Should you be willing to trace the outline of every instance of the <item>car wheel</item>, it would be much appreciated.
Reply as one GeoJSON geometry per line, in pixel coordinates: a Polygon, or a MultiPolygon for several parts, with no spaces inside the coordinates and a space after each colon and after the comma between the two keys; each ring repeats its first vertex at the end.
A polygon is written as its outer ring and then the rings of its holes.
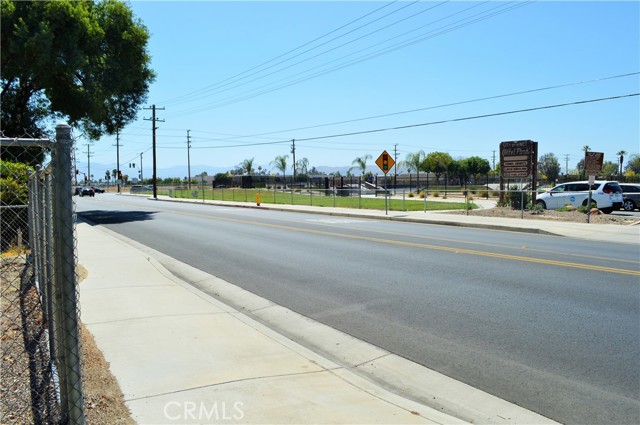
{"type": "Polygon", "coordinates": [[[536,202],[536,206],[537,205],[543,209],[548,209],[546,208],[546,204],[545,202],[541,200],[537,200],[536,202]]]}
{"type": "Polygon", "coordinates": [[[609,208],[604,208],[600,210],[605,214],[611,214],[613,212],[613,208],[611,207],[609,208]]]}
{"type": "Polygon", "coordinates": [[[626,199],[623,203],[623,209],[626,211],[634,211],[636,207],[634,202],[630,199],[626,199]]]}

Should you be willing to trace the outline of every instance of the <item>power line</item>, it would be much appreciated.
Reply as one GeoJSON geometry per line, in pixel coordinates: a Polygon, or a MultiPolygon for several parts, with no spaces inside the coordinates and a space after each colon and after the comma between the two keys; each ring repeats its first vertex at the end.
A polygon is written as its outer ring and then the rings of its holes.
{"type": "MultiPolygon", "coordinates": [[[[599,102],[627,98],[640,95],[640,93],[629,94],[577,101],[551,105],[500,112],[442,120],[399,126],[336,134],[295,139],[297,142],[312,141],[374,133],[390,131],[394,131],[412,128],[449,123],[480,119],[535,111],[599,102]]],[[[282,141],[220,146],[201,146],[196,149],[210,149],[231,148],[251,146],[268,145],[290,143],[292,140],[283,140],[282,141]]],[[[178,148],[162,148],[165,149],[180,149],[178,148]]]]}
{"type": "Polygon", "coordinates": [[[443,104],[402,111],[395,112],[347,120],[309,126],[295,128],[242,136],[238,137],[255,137],[294,131],[304,130],[323,127],[350,123],[388,117],[405,114],[466,104],[526,94],[557,89],[603,81],[620,78],[639,75],[640,72],[634,72],[588,80],[538,88],[503,94],[443,104]]]}
{"type": "MultiPolygon", "coordinates": [[[[255,78],[249,81],[232,86],[222,90],[218,90],[208,94],[203,94],[192,99],[186,100],[179,103],[207,98],[209,95],[222,93],[251,83],[281,72],[331,52],[377,33],[421,14],[429,11],[450,1],[447,0],[398,20],[381,28],[372,31],[366,34],[329,49],[285,67],[255,78]]],[[[358,30],[370,24],[386,17],[398,11],[417,3],[417,0],[406,6],[388,14],[371,22],[321,44],[280,62],[242,78],[239,81],[257,74],[261,73],[278,65],[289,61],[302,55],[318,48],[358,30]]],[[[223,87],[231,83],[220,86],[223,87]]]]}
{"type": "MultiPolygon", "coordinates": [[[[374,58],[447,33],[529,4],[533,1],[515,3],[511,1],[505,5],[500,5],[464,18],[428,32],[390,46],[339,64],[331,68],[317,71],[313,74],[285,83],[287,81],[301,75],[306,74],[327,66],[333,62],[337,62],[371,49],[414,31],[409,31],[402,34],[374,44],[368,47],[348,54],[341,57],[262,86],[245,92],[241,94],[210,103],[179,111],[175,116],[179,116],[188,113],[195,113],[222,107],[298,84],[374,58]],[[275,87],[267,88],[275,85],[275,87]]],[[[420,29],[440,21],[447,19],[478,6],[477,4],[462,11],[459,11],[417,28],[420,29]]],[[[330,50],[338,49],[339,46],[330,50]]]]}
{"type": "Polygon", "coordinates": [[[619,99],[636,96],[640,95],[640,92],[631,94],[594,99],[578,101],[560,104],[550,105],[539,107],[529,108],[496,113],[465,117],[446,120],[442,120],[416,124],[385,128],[346,133],[332,135],[297,139],[300,141],[306,141],[340,137],[365,134],[388,131],[398,130],[433,125],[471,120],[500,116],[519,113],[569,106],[619,99]]]}
{"type": "MultiPolygon", "coordinates": [[[[180,103],[182,99],[196,94],[200,94],[204,91],[208,91],[235,79],[259,68],[269,64],[292,53],[316,42],[353,24],[397,2],[397,0],[395,0],[378,8],[327,33],[273,58],[249,69],[234,75],[223,80],[200,89],[171,99],[162,103],[172,103],[170,104],[180,103]]],[[[396,12],[416,3],[417,1],[414,2],[391,13],[391,14],[396,12]]],[[[390,13],[369,23],[364,25],[365,26],[385,17],[390,15],[390,13]]],[[[356,29],[362,28],[361,26],[356,29]]],[[[320,47],[318,46],[313,49],[320,47]]]]}

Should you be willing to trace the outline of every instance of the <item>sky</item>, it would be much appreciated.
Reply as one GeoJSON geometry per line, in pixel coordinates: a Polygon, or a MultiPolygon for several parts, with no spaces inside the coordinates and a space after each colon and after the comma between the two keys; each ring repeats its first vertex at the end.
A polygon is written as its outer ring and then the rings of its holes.
{"type": "MultiPolygon", "coordinates": [[[[292,164],[291,141],[295,140],[296,161],[306,157],[312,167],[349,167],[355,158],[371,154],[371,166],[384,149],[402,161],[411,152],[447,151],[454,159],[476,156],[499,162],[499,142],[525,139],[538,141],[540,154],[555,153],[565,173],[584,157],[583,146],[605,154],[605,161],[618,162],[618,151],[640,154],[640,1],[516,1],[512,2],[414,1],[379,2],[361,1],[233,1],[132,1],[129,6],[151,34],[148,49],[157,78],[151,86],[146,107],[157,106],[157,159],[158,177],[167,177],[190,164],[192,176],[204,171],[210,174],[234,168],[244,160],[254,158],[254,167],[277,172],[272,163],[278,155],[288,155],[292,164]],[[186,149],[189,134],[192,148],[186,149]]],[[[129,163],[140,165],[141,152],[144,176],[151,177],[152,153],[151,110],[145,109],[120,134],[120,161],[123,174],[136,175],[129,163]]],[[[92,175],[99,176],[116,165],[116,137],[104,137],[91,145],[92,175]]],[[[87,166],[87,140],[78,141],[78,169],[87,166]]]]}

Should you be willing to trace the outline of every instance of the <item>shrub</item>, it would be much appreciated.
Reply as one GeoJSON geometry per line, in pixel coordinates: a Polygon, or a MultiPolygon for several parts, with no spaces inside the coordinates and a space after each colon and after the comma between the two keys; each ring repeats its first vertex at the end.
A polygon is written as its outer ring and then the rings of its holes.
{"type": "Polygon", "coordinates": [[[433,192],[433,197],[438,197],[440,196],[439,192],[435,191],[437,192],[433,192]]]}
{"type": "Polygon", "coordinates": [[[526,191],[522,192],[518,191],[517,186],[513,185],[510,189],[505,196],[506,203],[513,209],[517,210],[522,209],[523,205],[528,205],[530,202],[530,197],[531,199],[530,193],[526,191]]]}
{"type": "Polygon", "coordinates": [[[597,208],[597,203],[594,201],[590,201],[592,202],[588,205],[590,206],[585,205],[578,207],[577,210],[578,211],[585,214],[593,208],[597,208]]]}
{"type": "Polygon", "coordinates": [[[1,160],[0,163],[0,203],[2,207],[0,213],[1,244],[0,249],[3,252],[9,248],[16,240],[17,235],[21,232],[26,241],[28,233],[28,221],[27,208],[4,208],[10,206],[26,206],[28,202],[28,189],[27,184],[29,171],[33,171],[32,167],[25,164],[1,160]]]}
{"type": "Polygon", "coordinates": [[[409,192],[408,196],[409,198],[413,198],[414,197],[414,193],[413,192],[409,192]]]}
{"type": "Polygon", "coordinates": [[[531,212],[530,213],[535,215],[539,214],[543,214],[544,210],[542,206],[536,203],[537,204],[531,204],[531,203],[527,205],[527,209],[531,212]]]}

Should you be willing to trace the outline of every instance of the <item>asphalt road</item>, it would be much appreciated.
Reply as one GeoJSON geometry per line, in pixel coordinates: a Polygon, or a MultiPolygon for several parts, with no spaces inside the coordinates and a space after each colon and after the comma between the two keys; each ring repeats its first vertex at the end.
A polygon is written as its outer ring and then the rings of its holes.
{"type": "Polygon", "coordinates": [[[77,210],[80,215],[279,304],[497,396],[564,423],[640,424],[640,271],[638,246],[599,243],[556,237],[485,230],[257,210],[157,202],[139,198],[109,195],[78,199],[77,210]]]}

